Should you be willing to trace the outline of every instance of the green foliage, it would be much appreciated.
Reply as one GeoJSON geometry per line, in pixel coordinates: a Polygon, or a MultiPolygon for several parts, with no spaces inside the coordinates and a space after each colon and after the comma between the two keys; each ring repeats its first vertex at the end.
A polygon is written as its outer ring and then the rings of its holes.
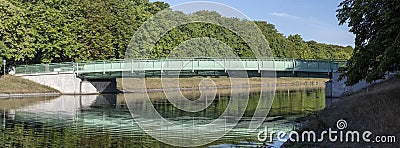
{"type": "Polygon", "coordinates": [[[350,31],[356,35],[355,42],[354,56],[347,62],[347,71],[343,76],[347,77],[347,84],[352,85],[365,78],[370,82],[384,77],[385,73],[399,70],[400,64],[400,16],[400,1],[394,0],[344,0],[339,6],[337,17],[341,25],[348,23],[348,26],[351,27],[350,31]]]}
{"type": "Polygon", "coordinates": [[[309,41],[305,42],[301,37],[301,36],[297,34],[286,37],[282,34],[278,32],[274,25],[266,22],[255,22],[264,34],[275,57],[287,58],[306,59],[337,59],[346,60],[350,58],[353,50],[351,46],[343,47],[341,46],[324,44],[313,41],[309,41]]]}
{"type": "MultiPolygon", "coordinates": [[[[174,28],[167,33],[159,40],[157,42],[151,53],[151,58],[171,56],[171,54],[176,54],[172,52],[178,45],[180,46],[185,42],[191,39],[196,38],[207,37],[215,39],[225,44],[234,50],[235,54],[240,57],[255,57],[251,49],[241,37],[236,33],[224,27],[209,23],[203,23],[198,22],[182,25],[174,28]]],[[[297,34],[286,37],[282,34],[278,32],[274,25],[261,21],[254,22],[263,34],[268,42],[269,48],[275,57],[303,59],[340,59],[344,60],[349,59],[352,53],[352,46],[344,47],[319,43],[312,41],[306,42],[297,34]]],[[[247,20],[241,20],[234,18],[228,18],[222,17],[216,12],[200,11],[191,15],[181,16],[190,20],[199,17],[215,18],[217,22],[224,22],[221,24],[228,24],[241,27],[243,23],[248,22],[247,20]]],[[[222,51],[227,51],[226,47],[225,47],[220,44],[211,44],[212,47],[202,47],[205,48],[209,48],[206,50],[202,49],[203,53],[198,53],[195,55],[203,55],[214,56],[223,55],[222,51]]],[[[201,43],[192,42],[186,47],[180,47],[180,50],[193,48],[199,48],[201,43]]],[[[244,32],[252,32],[252,30],[243,26],[240,30],[244,32]]],[[[172,15],[183,15],[178,12],[171,11],[172,15]]],[[[199,50],[192,49],[192,53],[199,50]]],[[[206,42],[204,39],[197,42],[206,42]]]]}
{"type": "Polygon", "coordinates": [[[0,49],[0,57],[4,57],[12,62],[9,64],[21,64],[42,63],[72,61],[108,59],[119,58],[123,58],[124,53],[127,46],[136,29],[153,14],[168,6],[169,5],[161,2],[153,4],[145,0],[135,1],[122,1],[114,0],[106,1],[94,0],[73,0],[69,1],[55,0],[21,1],[0,0],[0,41],[3,41],[6,47],[0,49]]]}
{"type": "MultiPolygon", "coordinates": [[[[0,53],[2,53],[6,51],[7,50],[9,50],[5,48],[7,48],[4,44],[4,42],[0,41],[0,50],[1,52],[0,53]]],[[[3,62],[3,60],[4,60],[1,54],[0,55],[0,67],[1,69],[4,63],[3,62]]],[[[3,69],[0,70],[1,72],[3,69]]]]}
{"type": "MultiPolygon", "coordinates": [[[[0,43],[4,43],[0,50],[0,56],[8,60],[10,65],[90,60],[115,59],[124,58],[126,50],[137,29],[154,14],[165,9],[164,17],[179,16],[180,19],[212,18],[216,22],[238,26],[241,32],[255,32],[243,25],[251,21],[234,18],[226,18],[215,12],[201,11],[191,14],[186,14],[168,9],[169,5],[163,2],[150,2],[146,0],[109,0],[105,1],[99,0],[37,0],[33,1],[13,0],[0,0],[0,43]]],[[[190,23],[172,29],[160,39],[152,49],[141,47],[131,52],[142,55],[150,49],[152,58],[165,57],[173,53],[182,56],[189,56],[189,53],[174,53],[174,49],[178,47],[190,50],[191,46],[182,44],[194,38],[199,39],[206,37],[212,38],[216,40],[201,40],[191,43],[203,48],[196,51],[196,55],[221,55],[228,47],[234,49],[234,53],[241,57],[254,57],[252,51],[243,39],[235,32],[226,28],[210,23],[190,23]],[[200,52],[207,48],[213,49],[205,54],[200,52]],[[210,42],[209,46],[202,47],[203,42],[210,42]]],[[[287,37],[277,31],[274,25],[266,22],[259,21],[255,22],[267,40],[274,57],[312,59],[316,58],[331,59],[348,59],[351,55],[352,51],[351,47],[343,47],[303,41],[300,35],[291,35],[287,37]]],[[[146,34],[141,38],[133,41],[154,39],[154,34],[146,34]]],[[[249,36],[255,42],[261,39],[249,36]]]]}
{"type": "MultiPolygon", "coordinates": [[[[2,53],[6,51],[7,50],[6,47],[2,41],[0,41],[0,50],[1,52],[0,53],[2,53]]],[[[1,54],[0,56],[0,69],[2,67],[3,63],[3,58],[1,54]]]]}
{"type": "MultiPolygon", "coordinates": [[[[222,26],[217,25],[212,23],[195,22],[193,23],[185,24],[172,29],[167,33],[159,40],[157,42],[151,53],[151,57],[165,57],[169,56],[182,57],[191,57],[195,56],[212,57],[254,57],[254,55],[246,43],[237,33],[230,30],[222,26]],[[179,45],[180,52],[174,51],[179,45]],[[228,51],[229,52],[233,53],[228,55],[228,51]],[[213,40],[208,39],[212,38],[213,40]]],[[[222,17],[216,12],[200,11],[190,15],[186,15],[184,19],[193,20],[197,20],[196,18],[206,17],[211,18],[215,18],[217,22],[225,22],[221,24],[226,24],[240,26],[244,26],[240,24],[248,20],[236,20],[228,18],[222,17]]],[[[170,13],[178,13],[177,16],[180,13],[171,11],[170,13]]],[[[242,28],[240,29],[246,31],[246,28],[242,28]]]]}

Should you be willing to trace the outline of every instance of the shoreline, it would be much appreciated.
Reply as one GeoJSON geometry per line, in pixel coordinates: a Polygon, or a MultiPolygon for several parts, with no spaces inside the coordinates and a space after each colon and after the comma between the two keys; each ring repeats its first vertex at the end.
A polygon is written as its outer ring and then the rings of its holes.
{"type": "MultiPolygon", "coordinates": [[[[169,90],[176,90],[180,89],[185,91],[188,90],[201,90],[205,88],[212,88],[225,89],[241,87],[245,88],[248,87],[259,87],[264,86],[266,87],[274,85],[277,88],[293,86],[325,86],[325,82],[329,79],[321,78],[289,78],[285,77],[277,78],[275,82],[269,81],[274,79],[264,79],[267,83],[263,84],[261,78],[230,78],[226,77],[214,78],[192,77],[194,78],[179,78],[179,82],[171,81],[172,83],[163,84],[161,78],[148,78],[144,79],[136,78],[124,79],[122,82],[122,79],[117,79],[117,89],[123,92],[143,92],[147,91],[149,92],[162,91],[164,86],[169,90]],[[131,85],[138,82],[145,84],[143,85],[131,85]],[[231,84],[231,80],[235,82],[234,84],[231,84]],[[172,87],[167,87],[168,85],[172,85],[172,87]],[[208,81],[203,81],[203,79],[206,80],[208,81]]],[[[165,82],[170,82],[169,80],[165,82]]]]}
{"type": "MultiPolygon", "coordinates": [[[[273,86],[270,84],[262,84],[261,78],[256,77],[250,78],[236,78],[222,77],[218,78],[208,77],[194,77],[190,78],[179,78],[179,87],[171,87],[165,90],[171,91],[175,90],[190,91],[203,90],[209,88],[214,88],[214,85],[217,89],[246,88],[260,88],[263,86],[268,87],[273,86]],[[212,80],[212,82],[208,81],[202,82],[203,79],[207,79],[212,80]],[[231,80],[236,82],[232,87],[231,80]],[[203,85],[199,86],[200,82],[203,85]]],[[[12,98],[33,97],[48,96],[71,95],[89,95],[87,94],[63,94],[54,89],[47,86],[41,85],[29,80],[14,76],[8,75],[5,77],[0,78],[0,98],[12,98]]],[[[325,82],[329,79],[323,78],[301,78],[282,77],[274,79],[276,80],[275,86],[276,90],[282,88],[286,88],[295,89],[300,86],[312,86],[325,87],[325,82]]],[[[139,88],[135,86],[129,85],[122,87],[122,79],[117,79],[117,88],[118,92],[114,94],[125,93],[152,92],[163,92],[163,85],[160,78],[146,78],[145,80],[147,89],[139,88]]],[[[132,82],[137,82],[136,80],[144,81],[142,79],[126,79],[132,82]]],[[[269,79],[268,81],[273,79],[269,79]]]]}
{"type": "Polygon", "coordinates": [[[0,93],[0,99],[15,98],[22,98],[39,97],[50,97],[59,96],[63,94],[55,92],[51,93],[47,93],[45,92],[43,93],[9,93],[11,94],[0,93]]]}
{"type": "MultiPolygon", "coordinates": [[[[397,130],[400,129],[398,114],[400,114],[400,102],[399,98],[400,94],[400,76],[385,80],[380,83],[372,85],[352,95],[337,98],[328,106],[312,115],[299,120],[301,124],[300,128],[296,130],[299,134],[304,131],[314,131],[318,137],[321,133],[331,129],[334,131],[343,131],[343,133],[355,131],[361,132],[364,131],[371,131],[372,135],[371,138],[378,135],[395,136],[395,143],[400,139],[400,132],[397,130]],[[340,120],[346,121],[346,129],[339,129],[337,124],[340,120]]],[[[368,142],[363,141],[361,136],[359,142],[341,142],[337,141],[331,142],[326,137],[323,141],[313,142],[296,142],[288,141],[283,144],[283,147],[394,147],[390,143],[368,142]]]]}
{"type": "MultiPolygon", "coordinates": [[[[126,90],[120,90],[121,93],[143,93],[147,92],[150,93],[154,92],[173,91],[179,90],[184,91],[190,91],[205,90],[209,90],[214,89],[211,87],[191,87],[187,88],[154,88],[146,89],[126,90]]],[[[293,89],[301,87],[317,88],[321,88],[326,86],[325,85],[313,84],[304,84],[300,85],[292,84],[281,84],[275,86],[275,90],[293,89]]],[[[245,86],[241,85],[243,86],[216,86],[216,89],[224,89],[241,88],[258,89],[264,86],[264,87],[268,87],[270,85],[251,85],[245,86]]]]}
{"type": "MultiPolygon", "coordinates": [[[[37,93],[0,93],[0,99],[9,98],[20,98],[39,97],[52,97],[64,95],[102,95],[100,94],[64,94],[56,92],[41,92],[37,93]]],[[[166,89],[160,88],[142,89],[132,90],[119,90],[119,93],[110,93],[112,94],[133,93],[154,93],[166,91],[174,91],[178,90],[185,91],[190,91],[207,90],[212,89],[209,87],[192,87],[188,88],[170,88],[166,89]]],[[[300,87],[315,88],[320,88],[324,87],[324,85],[312,84],[303,84],[299,85],[293,84],[281,84],[275,86],[275,90],[296,89],[300,87]]],[[[267,87],[270,85],[250,85],[248,86],[217,86],[216,89],[225,90],[236,88],[241,89],[249,88],[249,90],[254,89],[259,89],[263,86],[267,87]]]]}

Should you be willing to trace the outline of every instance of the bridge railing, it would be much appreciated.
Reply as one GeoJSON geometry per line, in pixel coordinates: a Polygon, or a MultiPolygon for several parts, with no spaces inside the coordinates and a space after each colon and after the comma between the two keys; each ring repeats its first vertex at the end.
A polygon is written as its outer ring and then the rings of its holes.
{"type": "Polygon", "coordinates": [[[15,69],[15,73],[18,74],[28,74],[43,73],[62,72],[74,71],[74,63],[72,62],[62,62],[64,63],[59,63],[41,64],[25,65],[17,66],[15,69]]]}
{"type": "Polygon", "coordinates": [[[327,60],[306,60],[284,59],[210,59],[204,58],[202,59],[137,59],[125,60],[103,61],[95,61],[80,63],[77,70],[80,73],[86,73],[101,72],[103,73],[119,71],[141,71],[164,70],[168,71],[170,70],[174,71],[179,70],[189,70],[193,71],[202,70],[243,70],[241,69],[250,70],[265,70],[288,71],[298,71],[321,72],[329,72],[333,69],[338,69],[338,63],[333,61],[327,60]]]}
{"type": "MultiPolygon", "coordinates": [[[[211,59],[201,58],[191,59],[188,58],[184,59],[132,59],[128,60],[106,61],[95,61],[91,62],[77,63],[84,66],[78,66],[79,68],[77,69],[79,73],[103,72],[103,73],[115,71],[141,71],[148,70],[146,71],[159,70],[174,70],[172,71],[181,70],[193,70],[191,71],[200,70],[226,70],[228,67],[232,70],[236,69],[239,70],[245,68],[250,68],[255,69],[260,68],[261,61],[256,59],[211,59]]],[[[272,59],[269,60],[272,61],[272,59]]],[[[270,67],[273,68],[273,66],[270,67]]]]}
{"type": "Polygon", "coordinates": [[[126,60],[120,59],[116,59],[118,60],[107,60],[89,61],[75,63],[75,72],[79,74],[79,73],[94,72],[98,72],[117,71],[124,71],[122,70],[124,67],[124,63],[126,63],[126,60]]]}
{"type": "Polygon", "coordinates": [[[326,72],[344,65],[346,61],[330,60],[307,60],[285,59],[221,59],[199,58],[185,58],[181,59],[135,59],[127,60],[123,59],[77,62],[76,63],[70,62],[59,63],[43,64],[23,65],[16,67],[15,74],[30,74],[41,73],[64,72],[89,73],[100,73],[135,70],[164,70],[171,70],[183,67],[183,70],[199,70],[203,69],[214,70],[223,70],[229,68],[232,70],[243,68],[254,70],[256,69],[261,70],[293,71],[303,71],[326,72]],[[276,61],[272,65],[271,61],[276,61]]]}

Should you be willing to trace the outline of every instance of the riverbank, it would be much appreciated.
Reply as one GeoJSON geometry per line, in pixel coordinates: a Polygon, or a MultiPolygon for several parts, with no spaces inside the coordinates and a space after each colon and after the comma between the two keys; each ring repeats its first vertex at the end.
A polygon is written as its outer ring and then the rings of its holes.
{"type": "Polygon", "coordinates": [[[39,84],[29,80],[22,78],[14,76],[8,75],[4,76],[0,76],[0,97],[6,97],[21,96],[25,97],[30,96],[44,96],[58,94],[60,93],[57,90],[47,86],[39,84]]]}
{"type": "MultiPolygon", "coordinates": [[[[318,112],[314,115],[308,118],[304,125],[300,128],[299,133],[303,131],[312,131],[316,132],[317,138],[321,137],[322,131],[328,131],[330,127],[334,131],[343,131],[344,134],[348,131],[360,131],[360,142],[340,142],[338,138],[335,142],[331,142],[326,134],[323,142],[301,142],[297,143],[289,142],[285,143],[283,147],[396,147],[396,143],[381,143],[377,142],[376,136],[396,136],[395,140],[399,143],[400,131],[400,117],[399,119],[400,111],[400,77],[398,76],[387,80],[379,84],[375,84],[360,92],[350,96],[340,98],[337,102],[333,103],[326,108],[318,112]],[[365,131],[370,131],[373,133],[369,137],[370,140],[375,142],[364,142],[361,134],[365,131]],[[342,130],[337,128],[337,123],[340,119],[345,120],[348,126],[342,130]]],[[[387,137],[384,139],[388,140],[392,137],[387,137]]],[[[346,139],[345,134],[342,138],[346,139]]]]}
{"type": "MultiPolygon", "coordinates": [[[[0,78],[0,98],[28,97],[47,96],[55,96],[60,94],[57,90],[50,87],[39,84],[29,80],[18,77],[9,75],[0,78]]],[[[277,89],[292,89],[300,86],[319,87],[325,87],[324,82],[328,80],[324,78],[276,78],[277,89]]],[[[137,89],[124,90],[122,84],[122,79],[118,78],[117,81],[117,89],[127,93],[132,92],[156,92],[163,91],[163,85],[160,78],[146,78],[146,84],[147,90],[137,89]]],[[[199,85],[204,78],[202,77],[193,77],[191,78],[179,78],[179,86],[174,86],[168,87],[168,90],[174,90],[178,89],[185,90],[199,90],[199,85]]],[[[215,78],[209,77],[208,79],[213,81],[206,81],[200,88],[204,87],[205,89],[213,84],[220,89],[229,89],[233,87],[247,87],[241,83],[237,83],[232,86],[230,78],[226,77],[215,78]]],[[[261,78],[255,78],[232,78],[232,81],[239,82],[248,82],[250,89],[258,89],[262,85],[266,85],[262,83],[261,78]]],[[[125,78],[129,82],[137,82],[138,79],[132,78],[125,78]]],[[[272,83],[271,81],[268,83],[272,83]]]]}
{"type": "MultiPolygon", "coordinates": [[[[237,85],[241,82],[246,83],[248,79],[248,84],[251,88],[258,87],[266,84],[262,84],[261,78],[257,77],[249,78],[235,78],[221,77],[217,78],[209,77],[208,79],[212,81],[207,81],[203,83],[202,87],[213,86],[212,82],[214,83],[217,88],[245,87],[245,85],[237,86],[232,86],[231,79],[236,82],[237,85]]],[[[323,78],[298,78],[283,77],[279,78],[276,78],[276,85],[277,89],[280,88],[291,88],[296,87],[301,85],[312,86],[325,86],[325,82],[329,79],[323,78]]],[[[186,90],[197,90],[199,87],[199,85],[204,78],[202,77],[194,77],[190,78],[179,78],[179,86],[173,85],[167,89],[173,90],[177,89],[186,90]]],[[[143,88],[135,88],[138,86],[134,86],[133,83],[143,81],[142,79],[132,78],[125,78],[123,82],[127,84],[122,83],[123,79],[117,79],[117,89],[121,90],[124,92],[141,92],[143,88]]],[[[163,85],[167,86],[166,84],[161,82],[161,78],[146,78],[145,80],[147,91],[162,91],[163,85]]],[[[272,79],[267,80],[267,82],[272,83],[272,79]]]]}

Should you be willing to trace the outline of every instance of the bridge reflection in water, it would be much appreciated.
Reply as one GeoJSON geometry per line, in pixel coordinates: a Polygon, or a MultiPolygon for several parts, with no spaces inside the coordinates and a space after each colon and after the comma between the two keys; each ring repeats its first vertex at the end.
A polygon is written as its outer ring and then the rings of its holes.
{"type": "MultiPolygon", "coordinates": [[[[123,95],[81,95],[79,96],[62,96],[54,98],[33,98],[11,99],[0,99],[0,108],[2,110],[2,128],[3,136],[0,136],[0,146],[10,146],[8,145],[33,147],[36,146],[58,146],[62,145],[69,146],[98,146],[102,147],[139,145],[152,147],[169,146],[158,142],[141,130],[132,117],[129,111],[123,95]]],[[[260,128],[262,129],[266,126],[273,130],[279,130],[288,131],[293,129],[294,125],[295,119],[306,116],[315,111],[325,107],[325,102],[324,89],[317,87],[310,88],[302,87],[294,89],[277,90],[273,104],[267,118],[260,128]]],[[[185,112],[175,107],[165,99],[162,93],[150,93],[149,95],[157,111],[164,117],[172,121],[183,124],[203,124],[219,117],[225,109],[229,102],[228,93],[220,92],[217,97],[206,109],[196,113],[191,113],[185,112]],[[188,123],[186,118],[197,121],[188,123]]],[[[259,91],[251,92],[248,106],[245,111],[244,115],[237,127],[230,132],[221,139],[209,145],[228,144],[237,144],[244,141],[254,144],[260,144],[257,140],[256,133],[249,132],[245,125],[249,122],[247,119],[254,113],[254,106],[253,102],[258,102],[259,91]]],[[[188,91],[183,94],[190,98],[198,98],[201,94],[197,91],[188,91]]],[[[193,138],[180,135],[176,138],[193,138]]],[[[149,121],[148,124],[157,124],[157,122],[149,121]]],[[[158,133],[162,135],[166,133],[158,133]]]]}

